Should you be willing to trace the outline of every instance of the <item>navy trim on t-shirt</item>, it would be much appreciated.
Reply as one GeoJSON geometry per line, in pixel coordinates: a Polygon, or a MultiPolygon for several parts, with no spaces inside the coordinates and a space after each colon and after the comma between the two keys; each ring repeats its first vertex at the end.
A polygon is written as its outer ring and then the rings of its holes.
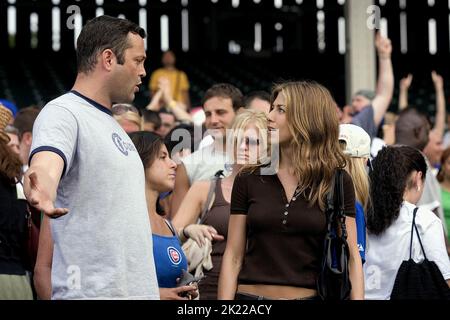
{"type": "Polygon", "coordinates": [[[62,176],[64,176],[66,171],[67,164],[67,160],[65,154],[60,150],[54,147],[48,146],[41,146],[32,151],[29,157],[29,161],[28,162],[30,166],[32,158],[35,154],[36,154],[43,151],[48,151],[53,152],[57,154],[62,158],[64,162],[64,166],[62,176]]]}
{"type": "Polygon", "coordinates": [[[77,91],[75,90],[71,90],[70,92],[80,97],[85,100],[96,108],[103,112],[107,113],[108,115],[112,116],[113,114],[111,110],[107,108],[95,101],[83,95],[77,91]]]}

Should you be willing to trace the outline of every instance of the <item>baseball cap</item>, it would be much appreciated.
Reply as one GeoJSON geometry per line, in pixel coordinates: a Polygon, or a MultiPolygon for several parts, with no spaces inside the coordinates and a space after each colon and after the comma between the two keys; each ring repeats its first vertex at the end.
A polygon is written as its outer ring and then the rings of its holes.
{"type": "Polygon", "coordinates": [[[370,137],[366,131],[360,127],[352,124],[341,124],[339,128],[339,141],[345,141],[346,145],[344,153],[352,157],[370,158],[370,151],[371,141],[370,137]]]}
{"type": "Polygon", "coordinates": [[[355,96],[362,96],[366,98],[371,101],[375,98],[376,94],[374,91],[370,90],[360,90],[353,95],[355,96]]]}

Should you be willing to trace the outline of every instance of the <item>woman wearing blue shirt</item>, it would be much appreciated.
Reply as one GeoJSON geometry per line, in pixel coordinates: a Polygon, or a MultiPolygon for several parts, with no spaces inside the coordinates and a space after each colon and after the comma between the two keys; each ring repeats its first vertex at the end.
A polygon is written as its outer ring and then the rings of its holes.
{"type": "Polygon", "coordinates": [[[182,272],[188,268],[186,256],[183,252],[178,238],[170,222],[162,217],[160,214],[159,206],[157,202],[160,193],[171,191],[174,187],[175,180],[176,164],[171,159],[163,140],[157,135],[149,132],[136,132],[129,134],[135,146],[144,165],[146,182],[146,196],[148,212],[151,225],[153,241],[153,251],[161,300],[187,300],[186,296],[197,297],[196,286],[183,286],[177,287],[178,280],[182,277],[182,272]]]}

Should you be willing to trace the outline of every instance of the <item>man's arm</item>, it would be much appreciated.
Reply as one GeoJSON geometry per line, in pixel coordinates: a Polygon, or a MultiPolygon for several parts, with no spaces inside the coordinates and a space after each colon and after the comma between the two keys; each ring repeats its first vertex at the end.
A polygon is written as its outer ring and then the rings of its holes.
{"type": "Polygon", "coordinates": [[[163,94],[161,90],[156,91],[158,92],[152,93],[152,97],[150,102],[146,107],[147,110],[151,110],[157,112],[159,112],[161,108],[160,105],[160,99],[161,99],[163,94]]]}
{"type": "Polygon", "coordinates": [[[181,102],[175,101],[171,93],[170,82],[166,79],[161,79],[159,83],[160,87],[162,91],[162,98],[164,102],[168,109],[172,111],[178,121],[192,121],[191,115],[185,111],[187,107],[181,102]]]}
{"type": "Polygon", "coordinates": [[[191,109],[190,97],[189,90],[184,90],[183,89],[182,94],[183,103],[185,107],[185,111],[187,111],[191,109]]]}
{"type": "Polygon", "coordinates": [[[185,166],[181,163],[177,168],[176,173],[176,177],[174,190],[172,196],[171,210],[170,217],[173,218],[176,214],[182,202],[190,187],[190,183],[185,166]]]}
{"type": "Polygon", "coordinates": [[[446,106],[445,100],[444,85],[443,78],[434,71],[431,74],[435,90],[436,98],[436,111],[435,124],[432,130],[438,135],[441,140],[444,134],[445,128],[446,106]]]}
{"type": "Polygon", "coordinates": [[[69,209],[63,208],[55,208],[54,203],[56,196],[57,189],[64,167],[64,161],[58,154],[48,151],[43,151],[35,154],[32,158],[29,168],[25,174],[24,179],[24,192],[27,199],[31,205],[42,211],[49,217],[56,218],[67,213],[69,209]]]}
{"type": "Polygon", "coordinates": [[[392,99],[394,88],[394,79],[392,63],[391,59],[392,47],[390,39],[384,38],[378,33],[376,37],[376,45],[379,62],[379,76],[378,78],[376,95],[372,103],[374,111],[374,121],[376,126],[379,126],[389,106],[392,99]]]}
{"type": "Polygon", "coordinates": [[[40,231],[39,240],[39,244],[37,258],[35,267],[34,272],[34,283],[38,297],[43,300],[50,300],[52,292],[51,279],[52,262],[53,250],[53,242],[51,234],[50,225],[50,221],[48,217],[44,216],[40,231]]]}
{"type": "Polygon", "coordinates": [[[404,78],[401,79],[399,86],[399,111],[400,111],[404,109],[409,105],[408,100],[408,92],[413,79],[413,78],[412,74],[408,74],[408,76],[404,78]]]}

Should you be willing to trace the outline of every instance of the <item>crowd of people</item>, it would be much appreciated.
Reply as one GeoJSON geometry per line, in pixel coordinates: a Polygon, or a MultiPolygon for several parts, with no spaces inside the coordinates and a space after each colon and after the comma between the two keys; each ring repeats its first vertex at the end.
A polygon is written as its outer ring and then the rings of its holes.
{"type": "MultiPolygon", "coordinates": [[[[175,53],[167,50],[162,57],[162,67],[151,74],[149,84],[151,99],[144,109],[133,106],[134,97],[146,75],[145,31],[130,20],[101,16],[86,22],[77,40],[77,77],[71,90],[40,108],[33,106],[17,110],[6,103],[0,105],[0,299],[72,299],[263,300],[267,299],[318,300],[317,281],[321,268],[326,227],[327,194],[332,190],[336,171],[343,169],[343,208],[349,253],[348,263],[351,286],[350,300],[389,299],[399,267],[410,254],[411,225],[414,218],[427,259],[434,261],[450,288],[450,135],[446,130],[446,102],[443,78],[433,71],[431,78],[436,91],[436,112],[434,122],[408,103],[408,90],[412,81],[412,75],[400,80],[399,114],[387,113],[392,101],[395,83],[391,58],[392,43],[378,34],[374,45],[377,51],[379,72],[376,91],[359,90],[348,106],[338,106],[327,87],[312,81],[292,81],[275,84],[271,92],[255,91],[244,96],[240,89],[229,83],[216,83],[206,90],[199,111],[191,106],[188,75],[176,67],[175,53]],[[39,228],[38,241],[31,234],[39,228]]],[[[424,260],[424,252],[416,249],[411,256],[416,261],[424,260]]]]}

